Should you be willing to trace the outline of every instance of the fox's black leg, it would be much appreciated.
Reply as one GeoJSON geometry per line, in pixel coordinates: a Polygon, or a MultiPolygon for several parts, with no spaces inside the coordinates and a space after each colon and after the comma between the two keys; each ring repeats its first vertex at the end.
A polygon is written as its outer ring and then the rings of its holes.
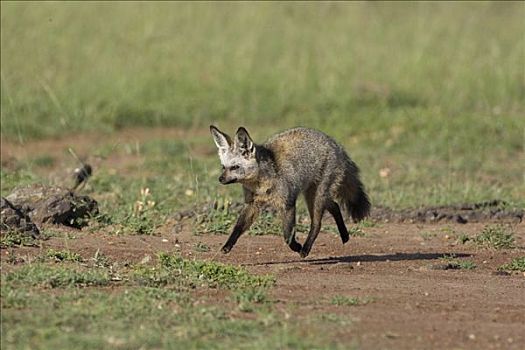
{"type": "Polygon", "coordinates": [[[310,217],[311,221],[311,225],[309,233],[307,238],[300,252],[300,256],[304,258],[308,255],[321,227],[321,222],[324,210],[318,204],[316,200],[316,194],[318,190],[317,186],[312,186],[304,192],[305,199],[310,217]]]}
{"type": "Polygon", "coordinates": [[[300,252],[302,247],[296,240],[295,237],[296,212],[296,207],[294,205],[284,209],[283,218],[283,226],[284,238],[286,242],[291,249],[296,252],[300,252]]]}
{"type": "Polygon", "coordinates": [[[246,204],[242,210],[235,226],[230,236],[227,241],[221,249],[223,253],[228,253],[233,247],[237,241],[240,236],[251,226],[257,217],[258,213],[258,209],[255,205],[251,204],[246,204]]]}
{"type": "Polygon", "coordinates": [[[327,207],[327,209],[334,218],[335,219],[342,242],[344,245],[349,239],[349,234],[345,225],[343,217],[341,213],[339,205],[335,202],[333,201],[329,201],[327,207]]]}
{"type": "Polygon", "coordinates": [[[314,204],[311,221],[311,225],[309,233],[307,238],[300,252],[300,256],[304,259],[308,255],[319,233],[321,226],[322,217],[324,212],[324,203],[320,203],[316,201],[314,204]]]}

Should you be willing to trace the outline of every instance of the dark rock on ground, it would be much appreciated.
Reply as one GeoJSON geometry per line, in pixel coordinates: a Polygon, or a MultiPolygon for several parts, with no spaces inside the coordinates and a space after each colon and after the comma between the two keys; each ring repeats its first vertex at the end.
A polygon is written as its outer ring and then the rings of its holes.
{"type": "Polygon", "coordinates": [[[59,187],[47,186],[39,184],[35,184],[18,188],[5,198],[21,212],[29,217],[35,224],[47,223],[63,225],[78,228],[85,226],[87,218],[98,213],[98,204],[95,200],[88,196],[78,195],[67,189],[59,187]]]}
{"type": "Polygon", "coordinates": [[[20,210],[9,201],[3,197],[1,197],[0,208],[0,214],[1,218],[0,223],[0,227],[2,231],[11,231],[20,232],[29,236],[33,238],[38,238],[40,232],[38,228],[32,221],[29,216],[20,210]]]}

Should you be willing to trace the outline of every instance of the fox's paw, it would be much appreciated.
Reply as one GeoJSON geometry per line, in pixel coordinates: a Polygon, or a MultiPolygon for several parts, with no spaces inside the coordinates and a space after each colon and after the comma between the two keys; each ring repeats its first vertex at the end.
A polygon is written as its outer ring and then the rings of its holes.
{"type": "Polygon", "coordinates": [[[229,253],[232,247],[226,245],[222,247],[221,250],[222,253],[225,254],[229,253]]]}
{"type": "Polygon", "coordinates": [[[301,258],[305,258],[309,255],[309,251],[306,251],[304,248],[304,246],[299,253],[301,257],[301,258]]]}

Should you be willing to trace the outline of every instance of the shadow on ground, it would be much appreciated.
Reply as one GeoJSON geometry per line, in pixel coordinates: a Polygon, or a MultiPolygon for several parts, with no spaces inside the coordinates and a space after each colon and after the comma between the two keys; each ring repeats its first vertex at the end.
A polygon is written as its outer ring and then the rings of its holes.
{"type": "Polygon", "coordinates": [[[470,257],[472,254],[458,253],[397,253],[393,254],[371,255],[372,254],[332,257],[317,259],[292,260],[284,261],[278,261],[244,264],[242,265],[247,266],[270,265],[298,263],[306,263],[316,265],[328,265],[340,263],[367,262],[377,262],[400,261],[423,260],[434,260],[444,258],[452,255],[456,258],[470,257]]]}

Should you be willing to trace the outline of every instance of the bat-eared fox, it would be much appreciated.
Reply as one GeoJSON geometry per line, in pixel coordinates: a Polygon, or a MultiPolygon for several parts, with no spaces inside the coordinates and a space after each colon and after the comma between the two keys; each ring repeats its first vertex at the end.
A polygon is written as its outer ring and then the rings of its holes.
{"type": "Polygon", "coordinates": [[[327,135],[319,131],[300,127],[287,130],[275,135],[262,145],[255,144],[245,128],[239,127],[233,139],[214,126],[209,127],[217,148],[222,167],[222,173],[219,178],[221,184],[241,183],[243,187],[245,204],[229,238],[222,248],[222,253],[228,253],[241,235],[253,224],[260,210],[267,206],[275,208],[281,215],[285,241],[292,250],[299,253],[304,258],[308,255],[320,231],[323,214],[326,210],[334,217],[343,245],[350,239],[339,207],[345,208],[356,223],[369,215],[371,205],[359,176],[359,169],[346,153],[343,148],[327,135]],[[296,201],[301,192],[305,199],[311,219],[311,227],[307,238],[303,246],[295,240],[296,201]]]}

